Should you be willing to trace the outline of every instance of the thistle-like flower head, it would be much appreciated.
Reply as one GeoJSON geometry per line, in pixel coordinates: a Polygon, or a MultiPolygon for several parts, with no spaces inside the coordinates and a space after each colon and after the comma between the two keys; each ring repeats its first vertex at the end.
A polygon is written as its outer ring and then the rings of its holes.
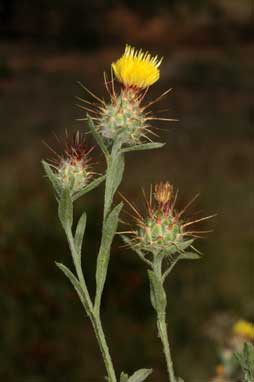
{"type": "Polygon", "coordinates": [[[116,62],[112,63],[112,67],[115,74],[120,83],[125,87],[131,87],[141,89],[147,88],[153,84],[159,79],[160,75],[159,67],[163,59],[158,59],[158,56],[153,56],[148,52],[144,52],[141,50],[137,50],[129,45],[126,46],[124,53],[116,62]]]}
{"type": "MultiPolygon", "coordinates": [[[[151,121],[155,120],[168,121],[174,121],[174,119],[166,118],[154,117],[149,108],[172,90],[170,88],[154,100],[143,106],[143,101],[149,87],[159,79],[160,74],[159,67],[162,60],[156,56],[152,57],[150,53],[138,50],[126,44],[125,52],[122,57],[112,63],[111,79],[104,78],[107,91],[110,97],[110,102],[106,102],[95,95],[82,85],[81,86],[94,98],[94,102],[90,102],[84,99],[78,98],[84,104],[79,106],[90,114],[91,118],[95,123],[96,128],[106,141],[112,143],[117,140],[121,141],[123,145],[133,146],[148,141],[152,141],[150,134],[157,136],[151,129],[151,121]],[[113,71],[121,86],[120,91],[116,89],[113,71]]],[[[83,117],[81,120],[87,119],[83,117]]]]}
{"type": "Polygon", "coordinates": [[[201,237],[198,235],[209,231],[200,231],[189,229],[191,225],[211,217],[209,216],[191,221],[183,221],[182,216],[186,210],[192,203],[196,199],[197,195],[180,211],[175,211],[175,206],[177,197],[177,193],[174,194],[172,185],[168,182],[162,182],[151,188],[149,199],[145,198],[147,212],[145,216],[144,216],[129,202],[125,199],[135,213],[135,218],[138,228],[136,231],[129,231],[133,234],[132,241],[132,246],[144,251],[154,253],[159,252],[165,255],[172,255],[175,253],[182,253],[190,246],[195,250],[191,244],[196,237],[201,237]]]}
{"type": "Polygon", "coordinates": [[[139,236],[140,247],[145,250],[150,252],[159,251],[163,251],[173,253],[176,251],[178,244],[182,244],[184,240],[183,231],[180,220],[174,210],[173,188],[169,182],[156,184],[149,201],[146,202],[148,214],[140,223],[139,236]]]}
{"type": "Polygon", "coordinates": [[[90,181],[94,173],[92,171],[89,155],[93,148],[87,149],[83,135],[82,135],[77,131],[71,139],[66,131],[66,138],[64,155],[61,156],[54,152],[56,156],[56,160],[54,160],[52,166],[55,170],[55,176],[59,184],[61,189],[69,188],[71,195],[73,195],[82,190],[90,181]]]}

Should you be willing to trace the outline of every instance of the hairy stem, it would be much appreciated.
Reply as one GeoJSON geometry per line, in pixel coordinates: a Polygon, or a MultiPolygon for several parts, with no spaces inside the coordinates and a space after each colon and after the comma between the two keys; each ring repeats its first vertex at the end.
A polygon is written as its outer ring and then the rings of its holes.
{"type": "Polygon", "coordinates": [[[111,358],[108,347],[106,341],[99,314],[94,311],[93,307],[86,284],[83,273],[82,268],[81,262],[81,258],[78,254],[75,247],[73,237],[70,229],[65,231],[66,233],[73,261],[78,278],[82,289],[86,298],[87,302],[88,309],[87,313],[92,323],[93,328],[102,354],[105,367],[107,371],[108,379],[109,382],[115,382],[117,381],[111,358]]]}
{"type": "Polygon", "coordinates": [[[176,380],[173,367],[173,363],[170,348],[168,337],[166,321],[166,314],[164,313],[159,313],[157,316],[157,323],[159,334],[163,347],[163,349],[166,361],[168,374],[169,376],[169,381],[172,382],[176,382],[176,380]]]}
{"type": "Polygon", "coordinates": [[[104,332],[102,326],[101,321],[99,316],[95,314],[93,314],[92,323],[95,333],[102,355],[104,362],[105,367],[107,371],[108,378],[108,382],[116,382],[117,380],[115,372],[109,350],[106,340],[104,332]]]}
{"type": "MultiPolygon", "coordinates": [[[[114,195],[122,179],[124,166],[124,160],[120,151],[121,147],[121,143],[116,141],[112,148],[111,155],[108,157],[106,157],[107,163],[107,167],[105,185],[104,207],[103,218],[103,223],[102,232],[104,232],[106,228],[106,224],[107,218],[112,209],[112,206],[114,195]],[[122,165],[118,166],[121,160],[122,165]]],[[[93,319],[92,321],[95,332],[100,348],[108,375],[109,382],[116,382],[116,376],[111,358],[103,330],[100,317],[100,311],[103,286],[101,291],[97,284],[93,313],[93,319]]],[[[105,282],[108,268],[108,262],[107,262],[103,271],[105,275],[105,282]]],[[[98,269],[98,265],[101,260],[98,255],[97,264],[97,271],[98,269]]],[[[109,261],[110,252],[110,248],[109,251],[106,255],[109,261]]]]}
{"type": "MultiPolygon", "coordinates": [[[[173,363],[171,353],[168,336],[166,320],[166,307],[162,309],[156,308],[157,314],[157,324],[159,336],[161,340],[166,361],[167,369],[169,378],[169,382],[176,382],[176,378],[174,372],[173,363]]],[[[163,284],[162,267],[162,258],[159,253],[155,254],[154,253],[154,257],[153,266],[154,272],[161,285],[162,289],[164,288],[163,284]]]]}

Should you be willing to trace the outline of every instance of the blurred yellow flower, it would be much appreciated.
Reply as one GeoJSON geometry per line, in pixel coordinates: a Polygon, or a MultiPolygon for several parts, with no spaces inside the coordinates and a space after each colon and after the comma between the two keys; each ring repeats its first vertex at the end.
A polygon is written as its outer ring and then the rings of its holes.
{"type": "Polygon", "coordinates": [[[234,334],[251,340],[254,340],[254,324],[251,324],[250,322],[243,320],[239,320],[234,324],[233,329],[234,334]]]}
{"type": "Polygon", "coordinates": [[[159,67],[162,61],[162,59],[159,60],[157,56],[152,57],[149,52],[144,52],[141,50],[137,50],[129,45],[126,46],[124,53],[116,62],[112,63],[112,67],[115,74],[117,78],[124,86],[128,87],[132,87],[142,89],[149,87],[159,79],[160,75],[159,67]]]}

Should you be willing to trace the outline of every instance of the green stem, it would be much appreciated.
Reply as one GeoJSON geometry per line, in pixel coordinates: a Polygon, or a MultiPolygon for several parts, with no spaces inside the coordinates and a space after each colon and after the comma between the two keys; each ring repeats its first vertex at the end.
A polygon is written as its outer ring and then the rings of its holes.
{"type": "Polygon", "coordinates": [[[166,315],[165,311],[164,313],[158,313],[157,316],[157,323],[159,334],[163,347],[163,349],[166,361],[168,374],[169,376],[169,381],[172,382],[176,382],[176,380],[173,367],[173,363],[170,348],[167,330],[166,319],[165,320],[166,315]]]}
{"type": "Polygon", "coordinates": [[[92,322],[96,337],[101,351],[104,362],[105,367],[107,371],[108,378],[108,382],[116,382],[117,380],[112,361],[107,344],[99,315],[93,314],[93,317],[92,322]]]}
{"type": "Polygon", "coordinates": [[[106,341],[101,322],[99,314],[94,311],[93,306],[91,301],[82,270],[81,259],[76,250],[72,234],[69,228],[66,232],[67,237],[73,261],[78,278],[83,291],[86,298],[87,304],[89,310],[87,313],[91,320],[97,340],[102,354],[105,366],[108,376],[108,382],[115,382],[117,381],[110,354],[106,341]]]}
{"type": "MultiPolygon", "coordinates": [[[[110,156],[106,156],[107,164],[105,187],[103,221],[102,234],[105,231],[107,218],[110,212],[111,212],[114,195],[122,179],[123,173],[123,167],[119,169],[119,161],[123,161],[122,154],[120,151],[121,147],[121,143],[116,141],[113,146],[110,156]]],[[[101,290],[97,285],[95,300],[93,309],[92,322],[93,326],[100,348],[103,358],[105,366],[107,371],[109,382],[116,382],[117,380],[112,361],[107,344],[103,330],[100,317],[100,310],[103,286],[101,290]]],[[[108,263],[106,262],[105,268],[103,271],[106,279],[107,271],[108,267],[108,263]]],[[[97,263],[97,267],[101,260],[98,256],[97,263]]],[[[110,257],[110,249],[106,256],[110,257]]]]}
{"type": "MultiPolygon", "coordinates": [[[[169,382],[176,382],[176,378],[174,372],[173,363],[171,353],[168,336],[166,320],[166,308],[162,310],[156,309],[157,315],[157,324],[159,335],[159,336],[161,340],[166,361],[167,369],[169,377],[169,382]]],[[[155,272],[157,278],[160,282],[161,283],[161,287],[164,288],[163,286],[162,265],[162,261],[163,259],[158,252],[154,255],[153,264],[154,274],[155,272]]]]}

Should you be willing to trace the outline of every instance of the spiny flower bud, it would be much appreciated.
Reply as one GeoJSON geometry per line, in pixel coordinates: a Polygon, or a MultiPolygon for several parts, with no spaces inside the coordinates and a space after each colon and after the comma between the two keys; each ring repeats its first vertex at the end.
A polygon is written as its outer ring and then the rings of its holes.
{"type": "Polygon", "coordinates": [[[119,96],[113,97],[112,96],[110,104],[105,105],[98,120],[97,126],[101,133],[104,137],[113,141],[118,137],[125,143],[130,144],[135,144],[139,143],[142,137],[145,136],[146,124],[146,119],[140,104],[140,98],[133,90],[129,89],[130,90],[122,90],[119,96]]]}
{"type": "Polygon", "coordinates": [[[156,202],[156,206],[154,208],[151,204],[148,209],[149,214],[140,225],[139,235],[140,239],[140,246],[145,250],[153,252],[154,250],[158,250],[172,253],[176,252],[179,247],[179,250],[184,241],[183,229],[180,221],[174,211],[171,204],[172,186],[168,183],[161,183],[155,186],[154,198],[156,202]]]}
{"type": "Polygon", "coordinates": [[[169,182],[161,183],[155,185],[154,190],[151,188],[149,200],[145,198],[147,209],[147,216],[144,217],[128,202],[135,213],[138,227],[138,230],[130,232],[134,235],[132,241],[136,247],[144,251],[154,253],[158,251],[166,255],[171,255],[177,252],[181,253],[185,251],[186,248],[190,246],[194,237],[201,237],[196,234],[201,234],[209,231],[200,231],[188,230],[188,227],[195,223],[205,220],[213,216],[206,217],[192,221],[184,222],[181,217],[186,210],[196,198],[196,196],[186,205],[184,209],[179,212],[175,210],[176,199],[177,195],[174,196],[172,186],[169,182]]]}
{"type": "Polygon", "coordinates": [[[61,157],[57,167],[56,175],[59,182],[62,188],[69,188],[71,194],[75,194],[84,188],[89,182],[93,173],[91,171],[90,161],[88,156],[92,149],[87,150],[84,142],[84,138],[77,132],[74,136],[72,141],[67,137],[65,153],[65,157],[61,157]]]}

